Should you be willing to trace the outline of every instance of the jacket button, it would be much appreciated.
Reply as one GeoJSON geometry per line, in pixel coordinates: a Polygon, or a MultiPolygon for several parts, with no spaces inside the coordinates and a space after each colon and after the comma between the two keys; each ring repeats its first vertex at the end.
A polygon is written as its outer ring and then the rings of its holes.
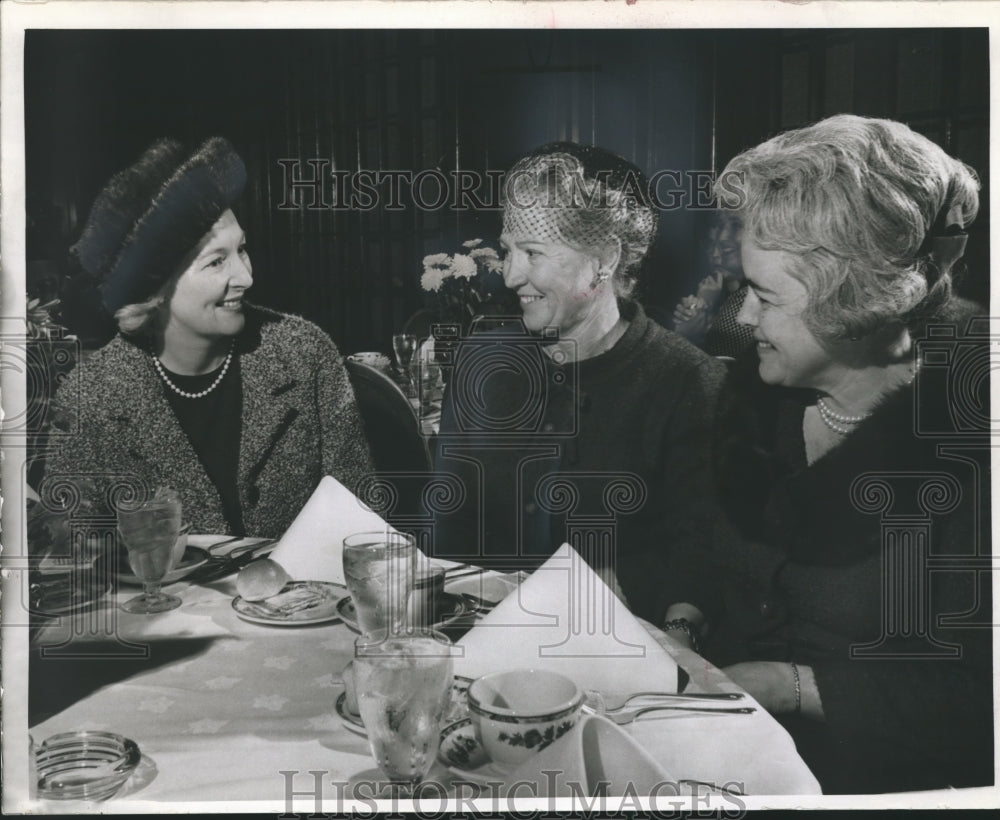
{"type": "Polygon", "coordinates": [[[537,505],[533,502],[528,502],[525,506],[525,512],[529,514],[534,514],[537,510],[537,505]]]}
{"type": "Polygon", "coordinates": [[[260,491],[258,487],[254,486],[248,488],[246,496],[247,496],[247,502],[251,505],[255,505],[259,502],[260,498],[260,491]]]}
{"type": "Polygon", "coordinates": [[[759,607],[759,611],[762,616],[766,617],[770,615],[772,610],[772,605],[770,601],[766,600],[761,603],[759,607]]]}

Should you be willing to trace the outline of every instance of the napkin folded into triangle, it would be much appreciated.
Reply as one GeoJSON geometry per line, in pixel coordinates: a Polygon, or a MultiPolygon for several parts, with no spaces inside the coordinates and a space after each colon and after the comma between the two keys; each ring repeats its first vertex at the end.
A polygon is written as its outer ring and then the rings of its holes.
{"type": "Polygon", "coordinates": [[[511,783],[536,783],[536,790],[530,793],[539,797],[566,797],[621,796],[626,794],[647,795],[658,792],[661,784],[672,784],[671,778],[649,753],[619,727],[605,718],[595,715],[584,715],[573,728],[558,740],[523,763],[505,779],[511,783]]]}
{"type": "Polygon", "coordinates": [[[270,557],[284,568],[293,579],[325,581],[344,584],[343,561],[343,539],[351,534],[369,531],[396,532],[381,517],[362,502],[346,487],[331,476],[324,476],[303,508],[282,537],[270,557]]]}
{"type": "MultiPolygon", "coordinates": [[[[331,476],[324,476],[305,505],[289,527],[269,557],[281,565],[293,580],[312,580],[346,584],[343,569],[343,540],[350,535],[363,532],[398,532],[345,486],[331,476]]],[[[418,566],[429,563],[427,556],[418,549],[416,558],[418,566]]],[[[447,567],[456,565],[451,560],[435,559],[434,564],[447,567]]]]}
{"type": "Polygon", "coordinates": [[[569,676],[583,689],[595,689],[607,695],[624,696],[637,691],[678,691],[678,669],[675,661],[569,544],[563,544],[549,559],[457,642],[463,654],[455,660],[455,673],[474,678],[493,672],[522,668],[543,668],[569,676]]]}

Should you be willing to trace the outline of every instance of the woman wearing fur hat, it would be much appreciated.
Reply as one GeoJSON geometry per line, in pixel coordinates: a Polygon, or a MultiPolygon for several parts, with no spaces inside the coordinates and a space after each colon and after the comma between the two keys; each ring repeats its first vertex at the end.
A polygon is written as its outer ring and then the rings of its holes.
{"type": "Polygon", "coordinates": [[[70,425],[63,443],[48,465],[47,480],[66,479],[105,488],[114,483],[136,484],[145,491],[168,485],[180,494],[186,520],[199,532],[281,536],[325,473],[353,488],[372,468],[354,397],[335,345],[318,327],[300,318],[252,306],[244,297],[254,281],[244,233],[231,208],[247,182],[244,164],[226,140],[213,137],[191,154],[175,141],[163,140],[150,147],[135,164],[113,178],[98,197],[74,253],[84,269],[102,283],[103,302],[119,323],[120,334],[77,368],[62,386],[56,399],[70,425]]]}
{"type": "Polygon", "coordinates": [[[714,539],[716,567],[705,567],[703,554],[663,581],[673,602],[667,618],[703,629],[704,653],[784,723],[826,793],[884,792],[992,784],[993,779],[990,573],[976,571],[978,556],[989,556],[989,420],[983,393],[989,366],[986,337],[969,335],[976,307],[952,295],[952,271],[978,207],[977,181],[971,169],[899,122],[840,115],[772,139],[734,158],[725,171],[744,180],[742,259],[749,290],[738,319],[755,331],[756,347],[734,366],[722,398],[716,448],[723,510],[714,539]]]}

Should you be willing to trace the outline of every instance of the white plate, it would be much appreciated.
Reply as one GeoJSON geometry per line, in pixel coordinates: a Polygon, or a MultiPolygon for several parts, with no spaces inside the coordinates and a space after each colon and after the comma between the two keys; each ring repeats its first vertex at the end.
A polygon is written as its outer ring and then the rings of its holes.
{"type": "MultiPolygon", "coordinates": [[[[445,717],[445,722],[450,724],[463,718],[467,718],[468,713],[467,690],[473,679],[467,677],[455,675],[452,690],[452,701],[448,713],[445,717]]],[[[367,738],[366,731],[359,715],[352,714],[346,708],[346,692],[342,692],[338,697],[335,704],[335,711],[346,729],[367,738]]]]}
{"type": "Polygon", "coordinates": [[[488,608],[495,606],[516,590],[521,579],[517,574],[505,575],[488,574],[488,570],[481,573],[458,578],[453,581],[446,579],[446,589],[448,593],[470,597],[472,603],[488,608]]]}
{"type": "Polygon", "coordinates": [[[285,585],[281,592],[262,601],[250,602],[237,595],[231,604],[238,617],[252,623],[281,626],[299,626],[319,624],[339,619],[338,606],[347,594],[346,587],[332,582],[312,581],[292,581],[285,585]]]}
{"type": "Polygon", "coordinates": [[[92,573],[73,579],[68,573],[56,578],[49,577],[43,580],[38,588],[31,590],[30,608],[33,613],[45,616],[67,615],[85,611],[103,599],[112,588],[111,581],[102,579],[92,573]]]}
{"type": "MultiPolygon", "coordinates": [[[[431,627],[438,628],[447,626],[475,612],[474,607],[462,596],[445,592],[442,597],[441,616],[431,627]]],[[[349,595],[338,604],[338,612],[344,624],[354,632],[361,633],[357,623],[357,616],[353,600],[349,595]]]]}
{"type": "Polygon", "coordinates": [[[230,542],[234,544],[242,539],[238,537],[224,534],[215,534],[193,533],[188,535],[188,545],[208,549],[224,542],[230,542]]]}
{"type": "MultiPolygon", "coordinates": [[[[162,584],[166,585],[182,579],[198,568],[207,563],[211,556],[206,550],[196,547],[188,546],[177,565],[163,578],[162,584]]],[[[142,581],[130,571],[122,569],[115,573],[115,578],[121,583],[137,586],[142,586],[142,581]]]]}

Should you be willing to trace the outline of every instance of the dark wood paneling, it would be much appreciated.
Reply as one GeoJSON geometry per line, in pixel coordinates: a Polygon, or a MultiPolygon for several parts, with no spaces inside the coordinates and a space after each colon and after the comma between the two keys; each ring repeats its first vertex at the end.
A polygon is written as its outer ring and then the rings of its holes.
{"type": "MultiPolygon", "coordinates": [[[[779,131],[842,110],[907,119],[974,166],[988,185],[988,55],[986,31],[423,31],[29,32],[25,42],[29,258],[60,259],[72,242],[95,194],[110,174],[135,158],[154,138],[170,134],[193,142],[218,133],[230,138],[247,161],[251,183],[238,212],[252,244],[257,301],[317,320],[344,349],[387,349],[389,336],[420,304],[421,257],[475,236],[495,240],[501,223],[495,211],[420,210],[408,202],[404,211],[277,209],[285,194],[281,159],[326,159],[335,170],[504,170],[523,151],[557,138],[593,142],[626,156],[646,171],[715,171],[736,153],[779,131]]],[[[646,300],[665,306],[691,288],[704,214],[684,206],[663,212],[659,238],[647,265],[646,300]]],[[[970,290],[985,294],[988,237],[984,212],[970,243],[970,290]]]]}
{"type": "Polygon", "coordinates": [[[740,151],[784,129],[800,127],[835,113],[851,113],[895,119],[904,122],[974,168],[983,183],[980,215],[969,229],[970,239],[965,260],[969,271],[960,286],[963,293],[986,304],[989,299],[989,136],[988,32],[984,29],[930,29],[926,30],[840,31],[799,30],[782,33],[773,45],[771,58],[752,62],[753,38],[732,37],[732,47],[725,49],[718,87],[720,107],[731,105],[738,115],[718,118],[719,167],[740,151]],[[747,112],[748,85],[759,90],[749,94],[759,105],[756,117],[747,112]],[[748,74],[740,79],[735,68],[742,61],[748,74]]]}

